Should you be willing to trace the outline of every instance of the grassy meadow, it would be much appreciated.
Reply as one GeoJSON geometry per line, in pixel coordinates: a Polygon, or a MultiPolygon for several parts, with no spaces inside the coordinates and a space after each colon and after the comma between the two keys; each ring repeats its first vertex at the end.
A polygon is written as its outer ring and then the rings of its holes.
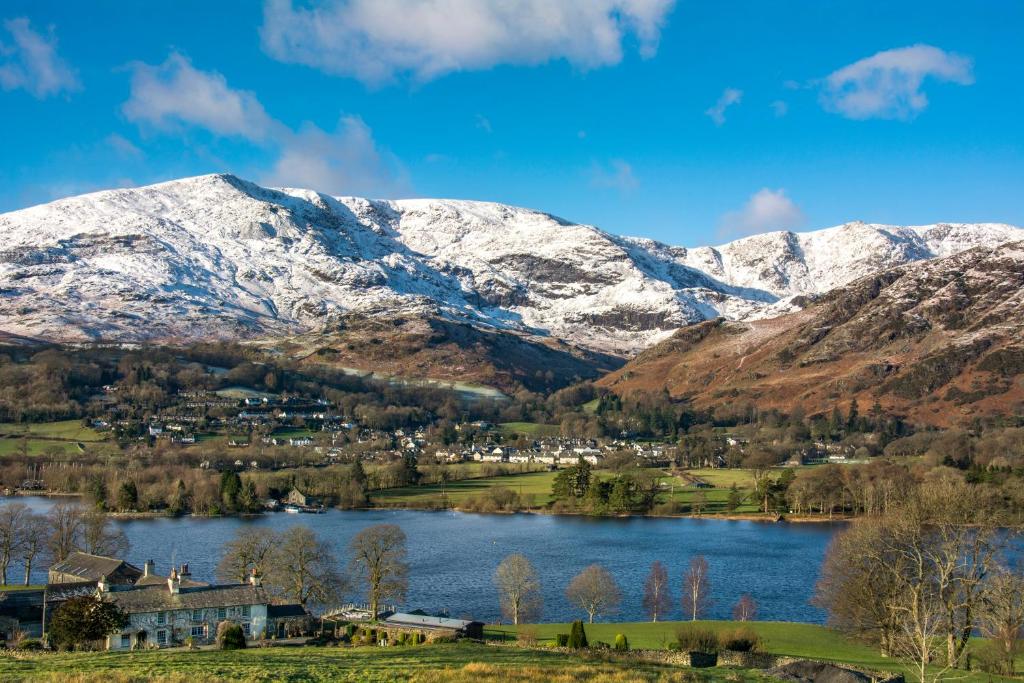
{"type": "Polygon", "coordinates": [[[105,436],[88,427],[83,427],[80,420],[66,420],[46,423],[0,423],[0,456],[19,454],[25,446],[29,455],[40,455],[52,453],[62,455],[72,455],[82,453],[90,445],[104,440],[105,436]]]}

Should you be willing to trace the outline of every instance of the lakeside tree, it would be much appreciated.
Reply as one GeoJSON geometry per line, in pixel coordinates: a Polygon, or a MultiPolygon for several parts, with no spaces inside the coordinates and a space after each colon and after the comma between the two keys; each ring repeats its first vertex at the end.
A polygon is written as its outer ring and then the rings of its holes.
{"type": "Polygon", "coordinates": [[[536,570],[524,555],[516,553],[507,556],[495,570],[494,581],[498,591],[502,614],[514,624],[539,620],[541,615],[543,602],[540,590],[540,582],[536,570]]]}
{"type": "Polygon", "coordinates": [[[305,606],[312,604],[331,604],[345,588],[345,581],[336,568],[338,561],[329,545],[319,539],[312,530],[304,526],[295,526],[282,533],[278,539],[271,553],[266,578],[268,585],[273,589],[305,606]]]}
{"type": "Polygon", "coordinates": [[[682,594],[682,609],[684,617],[688,617],[693,621],[704,615],[711,604],[711,584],[708,563],[703,555],[697,555],[691,559],[689,567],[683,577],[682,594]]]}
{"type": "Polygon", "coordinates": [[[660,561],[653,561],[649,573],[645,581],[642,604],[652,622],[656,622],[662,617],[666,616],[671,610],[671,599],[668,570],[660,561]]]}
{"type": "Polygon", "coordinates": [[[381,602],[385,600],[403,600],[408,586],[408,566],[406,562],[406,534],[395,524],[379,524],[367,528],[355,536],[350,543],[351,560],[350,564],[355,575],[361,580],[367,591],[367,596],[373,618],[376,619],[381,602]]]}
{"type": "Polygon", "coordinates": [[[738,600],[734,606],[732,614],[735,621],[751,621],[756,619],[758,608],[757,603],[751,595],[744,593],[738,600]]]}
{"type": "Polygon", "coordinates": [[[81,544],[84,522],[84,511],[80,506],[62,502],[53,506],[47,515],[51,532],[49,540],[49,547],[52,561],[57,562],[63,561],[71,553],[77,550],[81,544]]]}
{"type": "Polygon", "coordinates": [[[34,567],[39,563],[45,563],[48,555],[48,536],[50,529],[48,521],[45,516],[37,514],[30,514],[25,525],[23,540],[20,549],[20,558],[22,562],[24,571],[24,585],[28,586],[31,582],[31,574],[34,567]]]}
{"type": "Polygon", "coordinates": [[[110,518],[103,512],[99,510],[89,510],[83,514],[81,526],[81,538],[77,549],[90,554],[108,556],[121,556],[128,552],[130,546],[127,537],[123,531],[112,527],[110,518]]]}
{"type": "Polygon", "coordinates": [[[75,649],[89,646],[123,627],[128,621],[127,615],[113,603],[92,595],[74,597],[60,604],[54,612],[48,625],[47,634],[54,646],[59,649],[75,649]]]}
{"type": "Polygon", "coordinates": [[[586,612],[590,623],[594,622],[595,617],[613,613],[617,610],[621,602],[621,594],[616,583],[611,575],[605,568],[598,564],[592,564],[575,576],[568,585],[565,592],[566,597],[570,602],[586,612]]]}
{"type": "Polygon", "coordinates": [[[1001,566],[994,571],[989,580],[983,598],[983,604],[979,627],[981,634],[989,640],[988,645],[995,664],[996,673],[1011,676],[1015,675],[1015,663],[1018,657],[1024,650],[1024,575],[1001,566]]]}
{"type": "Polygon", "coordinates": [[[27,521],[31,515],[30,509],[22,503],[15,502],[0,506],[0,584],[7,584],[8,569],[12,561],[19,558],[25,538],[27,521]]]}
{"type": "Polygon", "coordinates": [[[266,576],[273,553],[280,541],[279,535],[268,529],[256,528],[254,529],[240,529],[233,538],[224,545],[224,554],[216,569],[217,576],[221,581],[230,582],[245,583],[253,572],[260,576],[266,576]]]}

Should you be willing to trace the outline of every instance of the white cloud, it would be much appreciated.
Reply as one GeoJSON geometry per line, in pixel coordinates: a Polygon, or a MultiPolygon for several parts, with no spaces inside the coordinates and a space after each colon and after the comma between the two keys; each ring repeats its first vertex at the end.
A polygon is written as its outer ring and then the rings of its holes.
{"type": "Polygon", "coordinates": [[[480,114],[476,114],[476,127],[484,131],[489,134],[493,132],[493,129],[491,123],[488,118],[480,114]]]}
{"type": "Polygon", "coordinates": [[[920,89],[925,78],[931,77],[939,81],[968,85],[973,83],[972,64],[970,59],[926,44],[882,51],[833,72],[820,83],[822,104],[827,109],[852,119],[884,118],[893,119],[911,119],[928,105],[927,95],[920,89]]]}
{"type": "Polygon", "coordinates": [[[499,0],[320,0],[312,8],[294,7],[291,0],[266,0],[261,35],[264,52],[278,60],[315,67],[331,74],[354,77],[366,83],[379,84],[407,75],[424,82],[452,72],[488,69],[500,64],[535,65],[562,58],[577,68],[588,69],[617,64],[622,60],[625,40],[631,35],[637,41],[639,54],[645,58],[655,55],[662,27],[676,0],[499,0]]]}
{"type": "Polygon", "coordinates": [[[219,135],[237,136],[256,141],[263,140],[276,133],[279,126],[266,112],[254,94],[230,88],[224,76],[216,72],[208,72],[195,69],[187,58],[177,53],[172,53],[163,64],[154,66],[142,63],[133,63],[130,98],[123,106],[123,111],[128,119],[136,123],[144,123],[165,129],[184,124],[196,125],[219,135]]]}
{"type": "Polygon", "coordinates": [[[41,99],[52,95],[80,90],[81,85],[74,70],[57,55],[57,40],[51,26],[48,37],[33,31],[27,18],[15,18],[4,21],[4,27],[13,42],[13,46],[0,42],[0,87],[5,90],[24,89],[37,98],[41,99]]]}
{"type": "Polygon", "coordinates": [[[639,182],[635,175],[631,165],[622,159],[613,159],[607,165],[593,164],[590,170],[590,180],[592,185],[596,187],[616,189],[623,192],[627,192],[635,189],[639,186],[639,182]]]}
{"type": "Polygon", "coordinates": [[[270,185],[308,188],[331,194],[386,196],[392,197],[408,193],[409,187],[400,164],[390,154],[378,147],[368,126],[357,116],[342,117],[335,132],[329,133],[312,124],[306,124],[297,132],[286,137],[281,144],[281,153],[272,170],[262,181],[270,185]]]}
{"type": "Polygon", "coordinates": [[[105,138],[104,142],[122,157],[138,159],[145,157],[141,149],[122,135],[116,133],[112,133],[105,138]]]}
{"type": "Polygon", "coordinates": [[[778,118],[784,117],[788,112],[788,105],[785,101],[781,100],[776,100],[770,103],[770,107],[772,108],[774,115],[778,118]]]}
{"type": "Polygon", "coordinates": [[[726,88],[721,95],[715,105],[703,112],[718,126],[725,124],[725,111],[732,105],[740,103],[743,92],[734,88],[726,88]]]}
{"type": "MultiPolygon", "coordinates": [[[[180,54],[172,53],[162,65],[134,64],[130,98],[122,107],[127,118],[140,125],[150,125],[164,131],[193,126],[207,130],[216,135],[242,137],[276,155],[270,169],[261,180],[274,185],[308,188],[335,195],[383,195],[408,193],[405,171],[397,159],[376,144],[369,127],[356,116],[341,117],[335,132],[327,132],[307,121],[296,131],[270,116],[253,93],[231,88],[222,74],[199,70],[180,54]]],[[[119,136],[111,136],[107,142],[123,152],[129,152],[131,143],[119,136]]]]}
{"type": "Polygon", "coordinates": [[[740,210],[726,213],[721,219],[719,227],[719,237],[723,239],[779,230],[789,230],[800,226],[804,220],[804,215],[798,206],[786,195],[783,189],[774,190],[767,188],[763,188],[751,196],[740,210]]]}

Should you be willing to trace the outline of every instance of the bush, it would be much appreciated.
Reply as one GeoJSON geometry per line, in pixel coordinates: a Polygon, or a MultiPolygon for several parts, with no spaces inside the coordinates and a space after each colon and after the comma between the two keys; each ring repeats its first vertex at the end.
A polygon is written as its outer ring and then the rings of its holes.
{"type": "Polygon", "coordinates": [[[217,642],[220,649],[227,650],[244,649],[246,646],[246,640],[241,625],[228,621],[224,621],[218,624],[217,633],[217,642]]]}
{"type": "Polygon", "coordinates": [[[723,632],[719,634],[718,641],[721,649],[742,652],[754,652],[759,650],[761,644],[759,636],[751,629],[747,627],[740,627],[732,630],[723,632]]]}
{"type": "Polygon", "coordinates": [[[520,626],[517,631],[517,640],[518,642],[528,646],[532,646],[536,645],[538,639],[536,627],[530,626],[520,626]]]}
{"type": "Polygon", "coordinates": [[[568,647],[569,635],[570,634],[560,633],[556,635],[556,643],[557,647],[568,647]]]}
{"type": "Polygon", "coordinates": [[[23,650],[35,651],[43,649],[43,644],[39,639],[27,638],[19,642],[18,649],[23,650]]]}
{"type": "Polygon", "coordinates": [[[567,643],[567,647],[574,649],[588,648],[588,642],[583,623],[580,619],[572,623],[570,632],[567,643]]]}
{"type": "Polygon", "coordinates": [[[356,624],[350,623],[345,625],[345,634],[351,639],[355,635],[357,628],[356,624]]]}
{"type": "Polygon", "coordinates": [[[614,649],[620,651],[628,651],[629,647],[627,638],[624,634],[620,633],[616,634],[614,642],[614,649]]]}
{"type": "Polygon", "coordinates": [[[688,625],[682,627],[677,630],[676,635],[677,644],[679,649],[686,652],[694,652],[710,654],[717,653],[719,645],[717,634],[711,630],[688,625]]]}

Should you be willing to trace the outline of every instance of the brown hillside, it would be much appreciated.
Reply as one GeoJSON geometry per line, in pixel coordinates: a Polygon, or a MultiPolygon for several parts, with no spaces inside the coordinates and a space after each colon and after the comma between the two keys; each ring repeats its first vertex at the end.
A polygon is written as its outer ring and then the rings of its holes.
{"type": "Polygon", "coordinates": [[[1024,243],[1013,243],[903,267],[870,276],[830,292],[801,312],[773,319],[742,323],[710,321],[680,329],[672,338],[642,353],[621,369],[606,376],[599,383],[620,394],[667,389],[673,396],[690,399],[697,407],[751,403],[759,407],[789,411],[799,404],[810,415],[856,399],[864,410],[876,401],[885,409],[916,422],[940,426],[968,422],[974,418],[1024,414],[1024,243]]]}

